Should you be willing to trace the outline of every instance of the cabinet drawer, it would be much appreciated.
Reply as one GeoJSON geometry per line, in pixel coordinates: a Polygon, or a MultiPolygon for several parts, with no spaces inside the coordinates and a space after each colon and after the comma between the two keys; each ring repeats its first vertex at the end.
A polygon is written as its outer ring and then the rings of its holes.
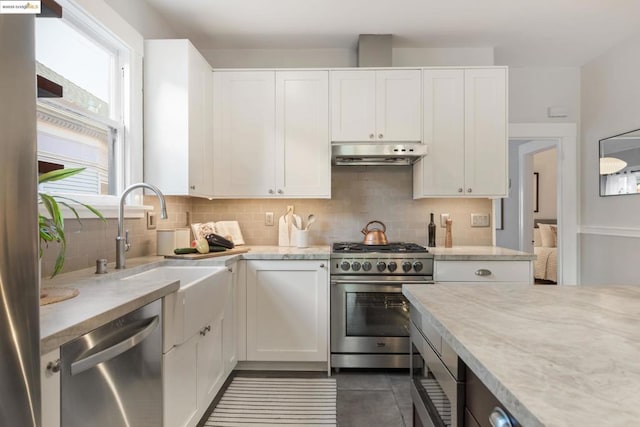
{"type": "Polygon", "coordinates": [[[439,282],[531,282],[530,261],[435,261],[435,280],[439,282]]]}

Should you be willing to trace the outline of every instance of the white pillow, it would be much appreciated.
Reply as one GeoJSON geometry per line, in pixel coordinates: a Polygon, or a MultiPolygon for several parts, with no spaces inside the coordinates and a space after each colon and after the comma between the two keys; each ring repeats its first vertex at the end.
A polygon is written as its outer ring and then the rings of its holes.
{"type": "Polygon", "coordinates": [[[542,247],[556,247],[556,240],[555,236],[556,234],[552,228],[552,225],[548,224],[539,224],[541,243],[542,247]]]}
{"type": "Polygon", "coordinates": [[[543,245],[541,244],[540,229],[538,228],[534,228],[533,231],[533,235],[534,247],[540,247],[543,245]]]}

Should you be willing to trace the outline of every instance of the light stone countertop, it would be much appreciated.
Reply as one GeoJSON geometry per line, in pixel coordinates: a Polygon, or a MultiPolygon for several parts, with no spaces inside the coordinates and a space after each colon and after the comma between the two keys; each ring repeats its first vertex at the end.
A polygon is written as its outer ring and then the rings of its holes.
{"type": "Polygon", "coordinates": [[[429,286],[404,285],[403,293],[483,382],[524,427],[635,426],[640,418],[640,286],[524,286],[502,284],[464,285],[436,285],[429,286]]]}
{"type": "Polygon", "coordinates": [[[495,246],[455,246],[451,248],[437,247],[429,247],[428,251],[434,255],[434,260],[449,261],[466,261],[477,260],[486,261],[490,260],[503,261],[534,260],[537,256],[532,253],[523,252],[495,246]]]}
{"type": "Polygon", "coordinates": [[[126,259],[127,268],[123,270],[115,270],[115,263],[108,263],[108,274],[96,275],[94,267],[58,275],[52,279],[42,278],[42,288],[53,287],[72,287],[79,290],[79,295],[68,300],[40,307],[40,320],[41,354],[44,354],[102,325],[179,289],[179,282],[134,280],[121,281],[126,277],[161,266],[229,266],[241,259],[258,260],[328,260],[330,253],[330,246],[314,246],[307,248],[268,246],[250,246],[250,252],[235,255],[215,257],[201,260],[186,260],[166,259],[161,256],[152,256],[126,259]]]}

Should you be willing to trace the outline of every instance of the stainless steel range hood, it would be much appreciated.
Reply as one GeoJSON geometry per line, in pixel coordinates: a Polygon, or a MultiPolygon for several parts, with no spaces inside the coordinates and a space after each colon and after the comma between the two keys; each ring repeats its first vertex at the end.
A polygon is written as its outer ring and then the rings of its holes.
{"type": "Polygon", "coordinates": [[[337,166],[344,165],[411,165],[418,160],[427,154],[427,150],[426,145],[419,143],[404,143],[400,144],[386,143],[353,143],[332,143],[332,164],[337,166]]]}

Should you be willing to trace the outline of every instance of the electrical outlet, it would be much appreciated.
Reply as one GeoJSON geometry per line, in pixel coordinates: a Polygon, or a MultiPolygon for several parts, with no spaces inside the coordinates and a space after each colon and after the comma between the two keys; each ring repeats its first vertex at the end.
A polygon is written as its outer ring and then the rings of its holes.
{"type": "Polygon", "coordinates": [[[443,213],[441,214],[440,215],[440,223],[442,228],[445,228],[446,226],[446,220],[451,216],[447,213],[443,213]]]}
{"type": "Polygon", "coordinates": [[[471,227],[489,227],[490,225],[490,215],[487,213],[471,213],[471,227]]]}
{"type": "Polygon", "coordinates": [[[294,212],[294,206],[292,205],[288,205],[286,211],[292,210],[290,211],[293,212],[294,212]]]}
{"type": "Polygon", "coordinates": [[[273,226],[274,224],[274,213],[272,212],[266,212],[265,215],[265,225],[268,226],[273,226]]]}

